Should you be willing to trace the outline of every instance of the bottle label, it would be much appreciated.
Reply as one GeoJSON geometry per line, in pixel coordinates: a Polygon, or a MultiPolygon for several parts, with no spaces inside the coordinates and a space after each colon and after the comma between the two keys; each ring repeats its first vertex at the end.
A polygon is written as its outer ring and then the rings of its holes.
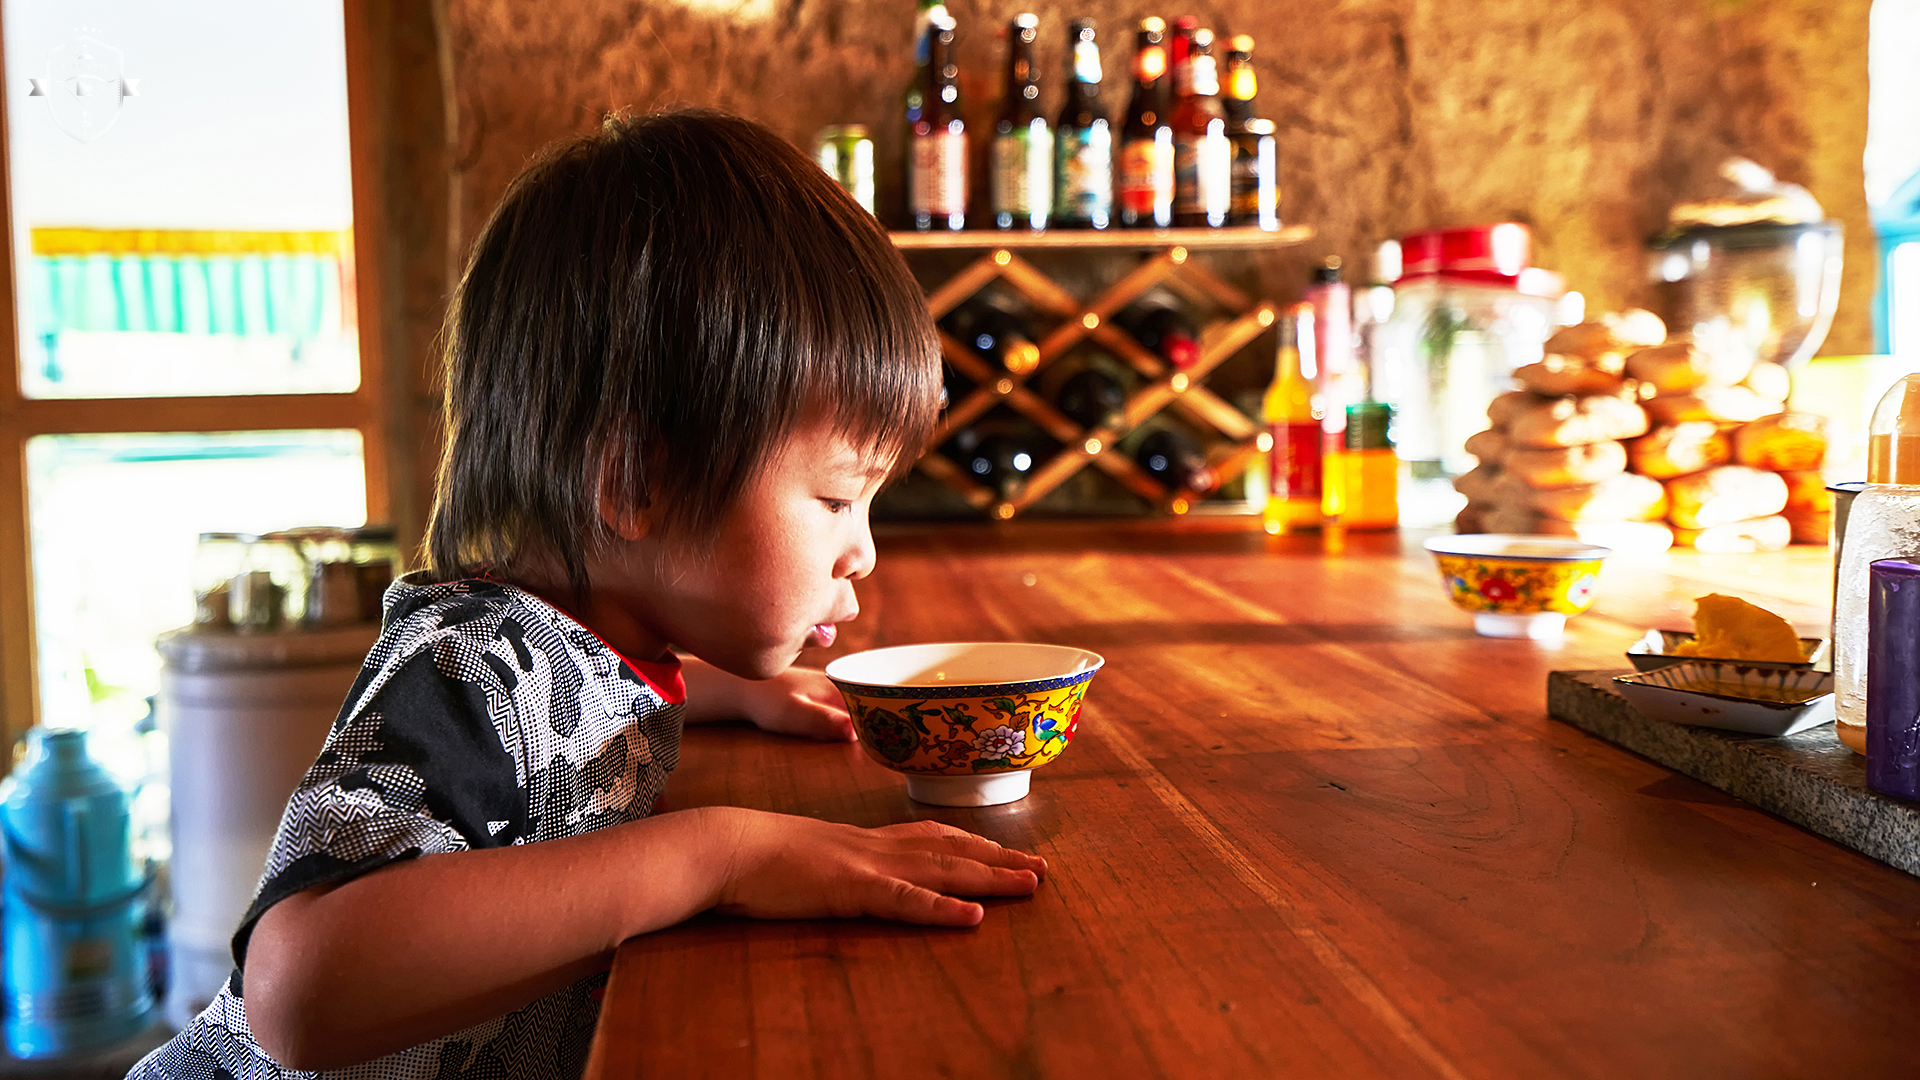
{"type": "Polygon", "coordinates": [[[1276,499],[1309,498],[1319,499],[1322,494],[1322,433],[1320,424],[1309,421],[1294,423],[1277,423],[1269,425],[1274,448],[1269,456],[1271,497],[1276,499]]]}
{"type": "Polygon", "coordinates": [[[964,214],[966,198],[966,140],[964,131],[936,130],[931,133],[913,135],[911,209],[916,213],[927,213],[937,216],[964,214]]]}
{"type": "Polygon", "coordinates": [[[1028,127],[997,136],[993,142],[991,158],[991,198],[995,214],[1011,214],[1016,219],[1011,224],[1041,228],[1045,226],[1052,203],[1052,134],[1041,120],[1028,127]]]}
{"type": "Polygon", "coordinates": [[[1158,138],[1154,140],[1138,139],[1127,142],[1122,148],[1117,196],[1122,208],[1131,213],[1150,218],[1164,214],[1171,205],[1174,188],[1174,158],[1171,138],[1158,138]]]}
{"type": "Polygon", "coordinates": [[[1206,133],[1181,133],[1175,137],[1175,174],[1173,212],[1175,216],[1205,216],[1211,225],[1224,224],[1231,204],[1232,146],[1224,132],[1224,121],[1210,122],[1206,133]]]}
{"type": "Polygon", "coordinates": [[[1111,133],[1104,121],[1083,129],[1064,129],[1056,133],[1057,160],[1055,202],[1055,213],[1063,219],[1105,226],[1111,215],[1113,185],[1111,133]]]}

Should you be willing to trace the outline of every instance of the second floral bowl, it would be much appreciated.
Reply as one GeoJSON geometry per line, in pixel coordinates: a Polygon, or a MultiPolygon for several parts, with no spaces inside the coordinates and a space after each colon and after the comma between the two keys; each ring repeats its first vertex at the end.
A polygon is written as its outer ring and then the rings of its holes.
{"type": "Polygon", "coordinates": [[[974,642],[897,646],[846,655],[828,664],[825,672],[842,693],[865,751],[878,763],[906,775],[909,796],[919,802],[951,806],[988,806],[1017,801],[1030,791],[1031,770],[1058,758],[1072,739],[1089,682],[1105,661],[1099,654],[1072,647],[1039,644],[974,642]]]}
{"type": "Polygon", "coordinates": [[[1573,539],[1531,535],[1495,534],[1464,534],[1428,538],[1424,546],[1434,555],[1443,583],[1454,606],[1474,614],[1476,631],[1484,636],[1550,639],[1561,637],[1567,617],[1585,611],[1595,599],[1601,565],[1611,549],[1573,539]]]}

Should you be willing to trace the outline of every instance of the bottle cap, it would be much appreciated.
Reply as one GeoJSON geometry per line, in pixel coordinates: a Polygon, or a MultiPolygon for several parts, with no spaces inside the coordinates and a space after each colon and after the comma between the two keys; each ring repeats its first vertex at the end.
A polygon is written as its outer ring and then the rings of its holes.
{"type": "Polygon", "coordinates": [[[1868,484],[1920,485],[1920,373],[1906,375],[1890,388],[1874,410],[1868,431],[1868,484]]]}
{"type": "Polygon", "coordinates": [[[1339,256],[1329,256],[1322,265],[1314,271],[1314,282],[1322,284],[1331,284],[1340,282],[1342,262],[1339,256]]]}

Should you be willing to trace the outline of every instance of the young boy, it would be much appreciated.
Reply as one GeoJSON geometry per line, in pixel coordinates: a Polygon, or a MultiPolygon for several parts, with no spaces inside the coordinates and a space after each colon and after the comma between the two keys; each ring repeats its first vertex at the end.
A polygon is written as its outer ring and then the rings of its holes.
{"type": "Polygon", "coordinates": [[[983,910],[955,896],[1020,896],[1034,891],[1045,863],[959,830],[924,822],[871,830],[728,807],[647,816],[675,763],[682,722],[741,716],[772,732],[851,739],[850,724],[823,674],[790,666],[805,646],[826,646],[858,608],[852,584],[874,566],[867,511],[878,486],[922,444],[934,418],[940,373],[935,337],[917,286],[881,228],[799,151],[756,124],[707,111],[623,120],[546,155],[515,182],[478,239],[448,323],[448,439],[428,545],[430,566],[388,592],[385,626],[316,763],[290,800],[253,905],[234,938],[236,973],[194,1023],[134,1069],[133,1077],[279,1077],[297,1070],[341,1070],[352,1078],[565,1077],[581,1072],[610,955],[618,942],[714,909],[762,919],[871,916],[936,925],[975,925],[983,910]]]}

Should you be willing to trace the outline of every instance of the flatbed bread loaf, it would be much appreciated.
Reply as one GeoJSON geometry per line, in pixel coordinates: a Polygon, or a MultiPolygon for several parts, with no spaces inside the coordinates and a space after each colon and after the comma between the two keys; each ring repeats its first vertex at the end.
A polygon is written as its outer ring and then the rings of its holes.
{"type": "Polygon", "coordinates": [[[1785,516],[1774,515],[1760,518],[1722,524],[1699,530],[1675,528],[1675,542],[1707,553],[1724,554],[1742,554],[1782,550],[1792,543],[1792,526],[1785,516]]]}
{"type": "Polygon", "coordinates": [[[1656,424],[1675,424],[1693,421],[1726,422],[1746,422],[1783,411],[1785,406],[1780,400],[1763,397],[1744,386],[1706,387],[1687,394],[1657,397],[1641,402],[1648,414],[1656,424]]]}
{"type": "Polygon", "coordinates": [[[1508,450],[1508,443],[1504,432],[1496,428],[1489,428],[1469,436],[1464,445],[1465,452],[1477,458],[1481,464],[1501,464],[1508,450]]]}
{"type": "Polygon", "coordinates": [[[1829,444],[1826,420],[1814,413],[1777,413],[1749,422],[1733,432],[1732,441],[1735,460],[1741,464],[1772,471],[1817,470],[1823,465],[1829,444]]]}
{"type": "Polygon", "coordinates": [[[1626,443],[1626,449],[1633,471],[1657,479],[1664,480],[1724,464],[1732,459],[1731,442],[1716,424],[1704,420],[1657,427],[1645,435],[1626,443]]]}
{"type": "Polygon", "coordinates": [[[1539,403],[1518,409],[1504,426],[1512,446],[1541,448],[1566,447],[1637,437],[1648,430],[1648,415],[1639,405],[1610,394],[1535,400],[1539,403]]]}
{"type": "MultiPolygon", "coordinates": [[[[1739,465],[1726,465],[1669,480],[1665,486],[1670,500],[1669,521],[1682,530],[1700,530],[1777,515],[1785,508],[1788,494],[1786,483],[1776,474],[1739,465]]],[[[1782,534],[1791,537],[1789,528],[1782,534]]]]}
{"type": "Polygon", "coordinates": [[[1605,441],[1572,447],[1543,449],[1517,448],[1509,450],[1502,459],[1502,468],[1531,488],[1546,489],[1595,484],[1625,472],[1628,464],[1628,453],[1619,441],[1605,441]]]}
{"type": "Polygon", "coordinates": [[[1522,366],[1514,370],[1514,376],[1527,390],[1544,395],[1615,393],[1621,389],[1623,380],[1619,364],[1598,364],[1580,357],[1561,354],[1548,354],[1539,362],[1522,366]]]}
{"type": "Polygon", "coordinates": [[[1665,516],[1667,509],[1667,493],[1659,481],[1629,473],[1622,473],[1599,483],[1574,487],[1531,490],[1528,504],[1545,516],[1573,522],[1600,521],[1651,521],[1665,516]]]}

